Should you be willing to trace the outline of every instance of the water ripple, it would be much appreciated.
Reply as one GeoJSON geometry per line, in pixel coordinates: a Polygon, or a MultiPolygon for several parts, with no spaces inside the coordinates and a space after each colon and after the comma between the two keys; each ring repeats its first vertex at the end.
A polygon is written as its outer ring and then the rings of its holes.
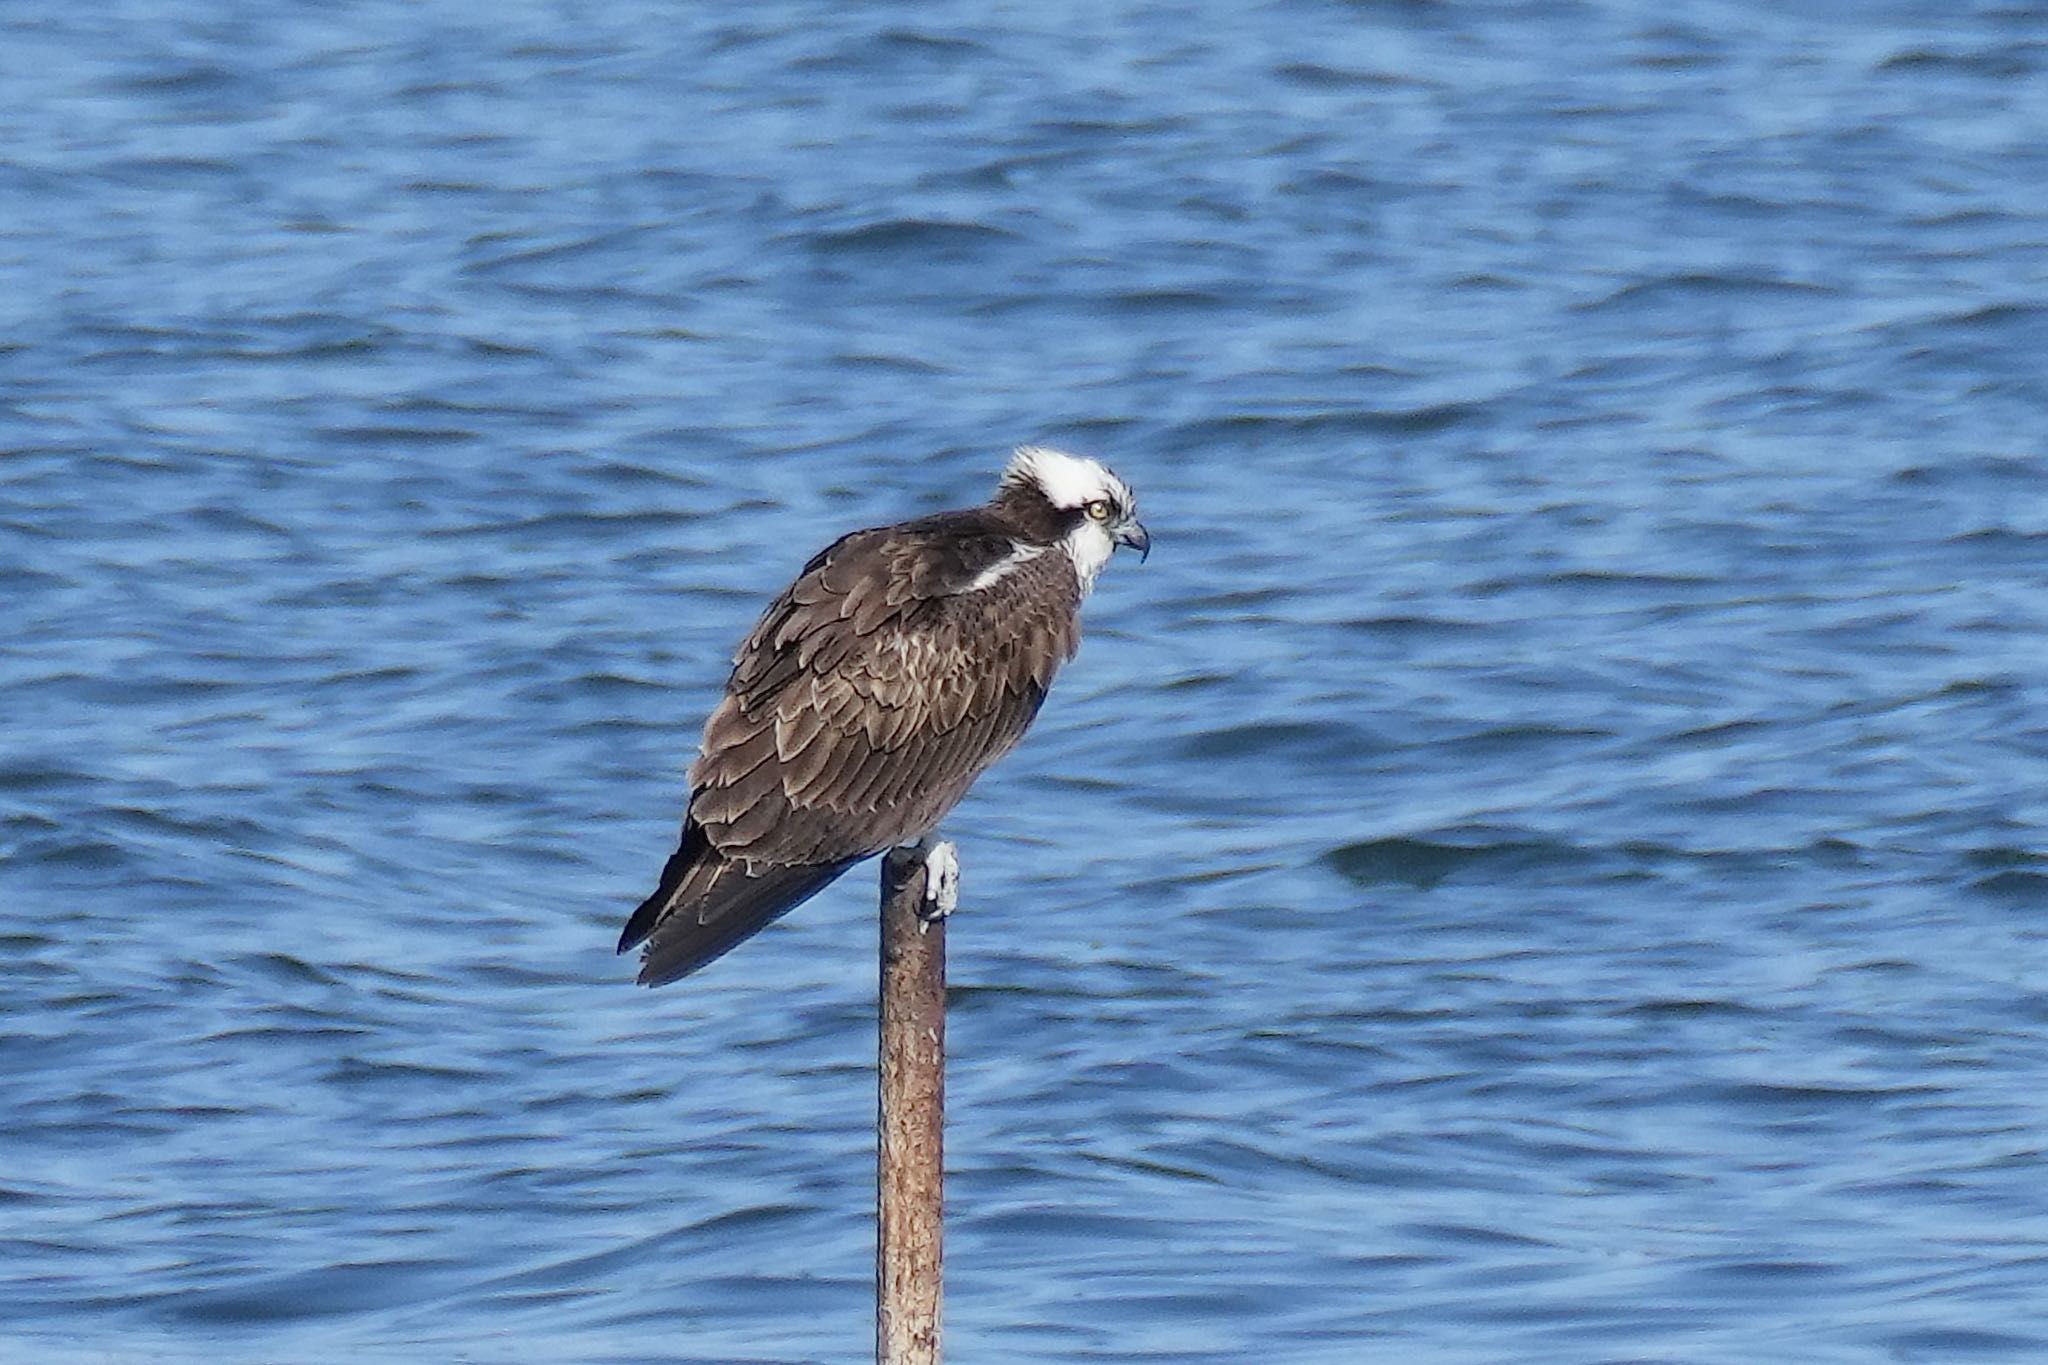
{"type": "Polygon", "coordinates": [[[111,13],[50,7],[12,20],[0,383],[0,946],[4,1356],[39,1361],[857,1359],[870,1341],[873,880],[854,875],[685,988],[635,993],[610,943],[674,832],[694,730],[765,596],[833,534],[982,497],[1008,443],[1044,439],[1104,452],[1140,488],[1158,552],[1107,572],[1088,608],[1089,638],[1033,732],[952,817],[969,869],[953,943],[948,1330],[963,1357],[1010,1361],[2037,1360],[2048,1221],[2039,1193],[2048,742],[2037,703],[2048,508],[2040,496],[2042,151],[2021,112],[2046,47],[2021,9],[1668,6],[1309,4],[1055,13],[536,8],[221,15],[144,0],[111,13]]]}

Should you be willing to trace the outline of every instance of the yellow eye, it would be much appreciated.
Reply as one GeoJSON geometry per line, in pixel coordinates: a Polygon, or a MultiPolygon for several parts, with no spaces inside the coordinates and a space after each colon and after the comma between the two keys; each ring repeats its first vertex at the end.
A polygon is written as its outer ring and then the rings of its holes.
{"type": "Polygon", "coordinates": [[[1105,521],[1111,518],[1113,510],[1112,504],[1108,500],[1099,499],[1088,502],[1085,508],[1087,516],[1096,521],[1105,521]]]}

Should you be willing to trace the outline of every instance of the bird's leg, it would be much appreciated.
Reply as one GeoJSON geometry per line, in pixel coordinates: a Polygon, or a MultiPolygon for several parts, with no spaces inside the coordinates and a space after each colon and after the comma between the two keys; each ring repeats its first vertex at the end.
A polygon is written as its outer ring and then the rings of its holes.
{"type": "Polygon", "coordinates": [[[927,839],[917,846],[922,855],[925,871],[925,879],[921,917],[926,922],[946,919],[957,909],[960,868],[956,846],[949,841],[932,841],[927,839]]]}

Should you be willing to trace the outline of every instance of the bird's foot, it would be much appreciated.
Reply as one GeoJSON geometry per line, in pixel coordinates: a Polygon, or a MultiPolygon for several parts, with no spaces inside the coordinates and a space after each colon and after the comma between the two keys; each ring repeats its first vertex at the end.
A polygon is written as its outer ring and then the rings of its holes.
{"type": "Polygon", "coordinates": [[[947,919],[957,910],[960,872],[957,848],[949,840],[923,845],[925,877],[920,917],[926,923],[947,919]]]}

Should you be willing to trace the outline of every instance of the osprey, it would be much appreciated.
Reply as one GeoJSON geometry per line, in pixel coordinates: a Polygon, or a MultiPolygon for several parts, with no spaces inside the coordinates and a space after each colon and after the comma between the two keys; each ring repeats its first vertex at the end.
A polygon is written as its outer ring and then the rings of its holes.
{"type": "Polygon", "coordinates": [[[736,655],[724,697],[706,722],[678,850],[668,859],[656,890],[629,916],[618,951],[645,944],[640,984],[665,985],[710,962],[806,900],[862,859],[923,838],[1032,723],[1057,670],[1079,647],[1078,609],[1098,573],[1119,545],[1150,552],[1129,486],[1093,460],[1039,446],[1018,448],[988,504],[845,535],[816,556],[769,606],[736,655]]]}

